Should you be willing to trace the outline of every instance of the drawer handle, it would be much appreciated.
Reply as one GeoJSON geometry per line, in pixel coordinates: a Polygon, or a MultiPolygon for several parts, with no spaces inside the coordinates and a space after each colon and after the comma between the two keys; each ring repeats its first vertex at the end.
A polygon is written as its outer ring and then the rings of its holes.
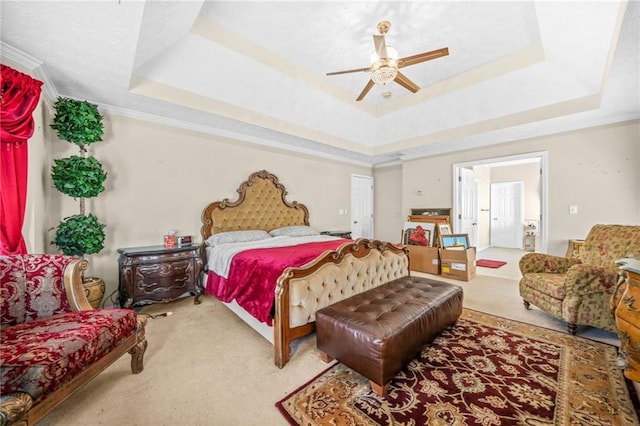
{"type": "Polygon", "coordinates": [[[640,309],[633,308],[633,306],[632,306],[635,301],[635,299],[633,296],[629,296],[624,298],[623,297],[623,302],[627,307],[627,308],[630,312],[639,313],[640,313],[640,309]]]}

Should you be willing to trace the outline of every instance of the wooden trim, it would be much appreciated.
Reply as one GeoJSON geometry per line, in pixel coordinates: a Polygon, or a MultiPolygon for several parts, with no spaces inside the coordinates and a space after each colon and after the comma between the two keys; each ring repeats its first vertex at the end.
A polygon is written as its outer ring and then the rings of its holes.
{"type": "Polygon", "coordinates": [[[84,272],[88,267],[88,261],[84,259],[78,259],[72,261],[68,264],[63,272],[63,278],[65,291],[72,310],[75,311],[89,310],[93,309],[86,297],[84,290],[82,276],[84,272]]]}
{"type": "Polygon", "coordinates": [[[290,307],[289,296],[291,279],[310,277],[321,268],[328,264],[339,264],[348,253],[359,259],[376,250],[382,252],[389,250],[395,253],[404,253],[408,257],[408,249],[396,246],[390,243],[377,240],[359,239],[354,242],[345,244],[332,251],[328,251],[307,265],[297,268],[286,268],[283,273],[278,279],[276,289],[274,328],[274,360],[277,367],[283,368],[290,358],[290,346],[291,342],[315,331],[315,322],[296,327],[290,327],[290,307]]]}

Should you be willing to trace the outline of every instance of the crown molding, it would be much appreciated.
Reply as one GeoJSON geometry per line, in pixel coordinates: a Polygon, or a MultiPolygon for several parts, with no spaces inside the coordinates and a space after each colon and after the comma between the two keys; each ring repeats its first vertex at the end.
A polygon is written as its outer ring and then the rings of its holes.
{"type": "Polygon", "coordinates": [[[42,91],[51,105],[59,96],[59,94],[43,62],[32,56],[4,42],[0,41],[0,51],[3,56],[29,69],[37,79],[43,82],[42,91]]]}
{"type": "Polygon", "coordinates": [[[259,145],[312,156],[366,167],[373,167],[373,163],[371,159],[363,160],[359,160],[347,158],[332,154],[306,148],[283,143],[268,139],[252,136],[248,136],[240,133],[202,125],[148,113],[123,108],[114,106],[101,104],[101,106],[105,112],[126,117],[196,132],[228,138],[259,145]]]}

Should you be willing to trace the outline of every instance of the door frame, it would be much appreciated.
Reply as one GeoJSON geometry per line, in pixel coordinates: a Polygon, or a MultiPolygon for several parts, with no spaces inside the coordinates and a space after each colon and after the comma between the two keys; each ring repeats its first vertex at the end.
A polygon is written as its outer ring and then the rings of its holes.
{"type": "Polygon", "coordinates": [[[460,187],[458,179],[459,173],[459,169],[463,167],[472,167],[478,165],[485,165],[497,163],[520,161],[530,159],[538,159],[540,162],[540,213],[538,234],[540,239],[540,251],[546,253],[548,241],[548,151],[535,152],[483,159],[466,162],[454,163],[452,168],[453,178],[453,195],[452,193],[453,206],[452,210],[454,229],[460,229],[459,213],[460,209],[460,187]]]}

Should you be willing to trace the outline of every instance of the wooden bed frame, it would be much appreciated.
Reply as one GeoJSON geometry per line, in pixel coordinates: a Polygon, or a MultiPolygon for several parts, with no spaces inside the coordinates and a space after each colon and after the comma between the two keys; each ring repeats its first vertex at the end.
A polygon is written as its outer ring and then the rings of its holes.
{"type": "MultiPolygon", "coordinates": [[[[314,260],[299,268],[286,268],[277,281],[275,299],[275,314],[272,328],[258,321],[243,310],[234,302],[224,304],[274,345],[276,365],[281,369],[289,360],[291,342],[315,331],[315,312],[323,307],[396,278],[409,275],[409,262],[407,250],[382,241],[360,239],[354,242],[346,243],[332,251],[327,251],[314,260]]],[[[208,204],[203,211],[201,232],[203,240],[201,251],[203,263],[207,264],[205,240],[214,233],[242,230],[263,230],[267,231],[286,226],[309,225],[309,211],[303,204],[286,201],[287,191],[275,175],[263,170],[251,174],[238,188],[239,198],[234,201],[226,199],[208,204]]]]}

